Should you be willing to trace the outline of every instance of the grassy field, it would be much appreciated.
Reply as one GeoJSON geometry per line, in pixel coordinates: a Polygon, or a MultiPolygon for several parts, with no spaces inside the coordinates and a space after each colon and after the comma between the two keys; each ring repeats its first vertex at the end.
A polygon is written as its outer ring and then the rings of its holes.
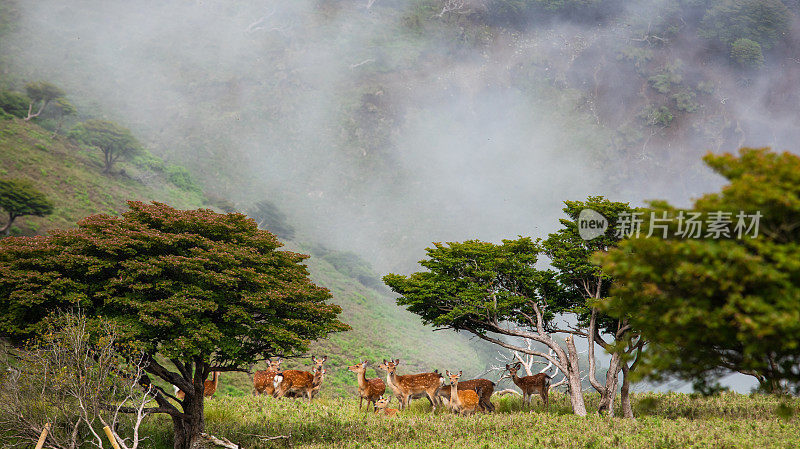
{"type": "MultiPolygon", "coordinates": [[[[226,437],[247,448],[287,447],[285,440],[263,441],[258,436],[291,435],[291,443],[294,448],[419,447],[441,448],[450,447],[481,448],[525,447],[530,448],[603,448],[610,447],[633,448],[795,448],[800,447],[800,419],[797,415],[800,400],[757,395],[725,394],[707,398],[675,393],[642,393],[634,396],[636,420],[612,419],[591,414],[584,418],[571,415],[566,395],[553,393],[550,411],[544,412],[537,402],[532,412],[520,412],[521,400],[517,397],[494,398],[498,413],[463,417],[442,413],[430,416],[427,401],[415,401],[411,409],[400,416],[392,418],[376,416],[364,410],[359,412],[356,398],[321,398],[310,405],[297,400],[277,400],[265,397],[223,397],[209,399],[206,406],[206,425],[208,433],[226,437]]],[[[150,418],[145,431],[150,439],[145,446],[158,449],[171,447],[171,422],[164,416],[150,418]]],[[[587,407],[596,409],[597,396],[587,394],[587,407]]]]}

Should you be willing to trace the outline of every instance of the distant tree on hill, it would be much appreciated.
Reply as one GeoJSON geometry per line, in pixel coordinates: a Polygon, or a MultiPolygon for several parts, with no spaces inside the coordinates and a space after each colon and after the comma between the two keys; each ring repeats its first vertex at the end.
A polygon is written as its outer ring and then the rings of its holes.
{"type": "Polygon", "coordinates": [[[57,121],[51,137],[55,137],[60,131],[66,118],[73,115],[77,112],[74,106],[65,98],[61,97],[53,101],[52,107],[55,109],[54,114],[57,121]]]}
{"type": "Polygon", "coordinates": [[[261,229],[266,229],[284,239],[292,239],[295,234],[295,230],[293,226],[289,224],[286,216],[275,204],[268,200],[264,200],[255,204],[247,214],[254,219],[255,219],[261,229]]]}
{"type": "Polygon", "coordinates": [[[104,153],[104,169],[103,173],[108,173],[111,169],[114,163],[121,157],[129,158],[143,152],[141,145],[128,129],[114,123],[104,120],[92,119],[78,124],[69,134],[70,137],[84,144],[98,148],[104,153]]]}
{"type": "Polygon", "coordinates": [[[212,372],[247,371],[255,362],[278,355],[285,356],[304,351],[310,342],[350,327],[337,320],[342,308],[329,302],[331,292],[312,283],[302,254],[279,250],[281,244],[273,234],[257,228],[256,223],[242,214],[219,214],[207,209],[183,211],[158,203],[129,202],[130,210],[117,217],[96,214],[79,222],[76,228],[56,232],[44,237],[0,240],[0,336],[19,343],[43,335],[56,311],[79,305],[91,328],[100,321],[108,321],[120,330],[120,345],[142,351],[145,374],[139,380],[140,386],[153,386],[151,375],[184,391],[184,399],[175,398],[171,388],[150,391],[157,406],[144,408],[146,413],[165,413],[172,419],[175,449],[192,449],[204,430],[204,382],[212,372]]]}
{"type": "Polygon", "coordinates": [[[754,68],[761,67],[764,63],[764,59],[761,47],[757,42],[744,38],[740,38],[733,42],[731,46],[731,58],[736,62],[743,67],[749,67],[754,68]]]}
{"type": "Polygon", "coordinates": [[[27,215],[42,216],[51,214],[53,210],[53,204],[44,194],[38,191],[30,181],[17,179],[0,179],[0,206],[8,215],[8,221],[0,230],[5,235],[9,235],[11,226],[17,218],[27,215]]]}
{"type": "Polygon", "coordinates": [[[43,111],[52,101],[62,97],[65,95],[64,91],[52,84],[39,81],[41,82],[31,82],[26,85],[26,92],[31,101],[29,103],[27,116],[23,119],[26,121],[39,116],[43,111]],[[33,111],[34,107],[38,110],[34,113],[33,111]]]}

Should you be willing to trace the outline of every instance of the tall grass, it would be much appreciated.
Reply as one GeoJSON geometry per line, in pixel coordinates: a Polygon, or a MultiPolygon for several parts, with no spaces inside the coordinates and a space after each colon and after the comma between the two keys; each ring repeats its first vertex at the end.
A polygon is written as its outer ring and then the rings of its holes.
{"type": "MultiPolygon", "coordinates": [[[[264,441],[258,436],[291,435],[292,447],[315,448],[395,447],[400,448],[431,447],[498,448],[515,447],[538,448],[599,448],[612,447],[635,448],[666,448],[681,447],[704,448],[800,448],[800,419],[796,413],[800,407],[800,400],[757,395],[728,394],[707,398],[675,393],[648,393],[635,395],[636,420],[601,417],[594,414],[583,418],[572,415],[566,395],[556,393],[551,396],[550,410],[545,412],[538,402],[531,411],[522,411],[519,397],[494,398],[497,413],[462,417],[443,412],[432,414],[426,400],[415,401],[410,409],[393,418],[378,417],[365,408],[359,412],[356,398],[321,398],[310,405],[298,400],[277,400],[266,397],[213,398],[206,404],[206,426],[209,433],[226,437],[248,448],[286,447],[284,440],[264,441]]],[[[146,447],[171,448],[171,423],[164,417],[155,417],[146,425],[150,440],[146,447]]],[[[597,395],[587,395],[587,407],[596,407],[597,395]]]]}

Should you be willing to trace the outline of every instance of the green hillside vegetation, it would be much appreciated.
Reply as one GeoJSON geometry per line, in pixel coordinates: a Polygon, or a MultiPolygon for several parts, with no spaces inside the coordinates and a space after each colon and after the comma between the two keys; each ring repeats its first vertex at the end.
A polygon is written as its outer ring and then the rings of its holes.
{"type": "MultiPolygon", "coordinates": [[[[226,437],[248,448],[288,447],[284,440],[263,441],[259,436],[291,435],[292,448],[325,448],[334,446],[342,448],[420,448],[598,448],[720,448],[739,447],[784,448],[795,447],[800,438],[800,401],[796,398],[784,399],[773,396],[728,394],[705,398],[677,393],[643,393],[633,395],[637,420],[608,419],[594,414],[582,418],[571,414],[568,396],[555,392],[550,398],[550,412],[543,412],[540,401],[534,400],[534,413],[521,413],[519,397],[494,398],[498,413],[459,418],[449,413],[431,416],[426,400],[414,401],[409,412],[392,418],[381,417],[365,411],[358,412],[357,399],[324,397],[310,405],[300,401],[268,398],[214,398],[206,403],[206,425],[209,433],[226,437]]],[[[162,416],[148,422],[146,430],[153,449],[171,448],[170,422],[162,416]]],[[[597,407],[598,395],[587,395],[587,406],[597,407]]],[[[391,407],[398,407],[393,399],[391,407]]]]}
{"type": "Polygon", "coordinates": [[[161,162],[152,157],[120,165],[120,169],[110,174],[103,174],[102,153],[82,147],[62,136],[53,137],[51,132],[32,122],[25,122],[16,118],[0,119],[0,178],[16,178],[29,180],[55,204],[53,214],[43,217],[23,217],[16,221],[12,229],[12,235],[43,234],[52,229],[71,227],[82,218],[95,213],[107,213],[115,215],[126,209],[126,200],[157,201],[167,203],[180,208],[196,208],[206,205],[205,199],[200,191],[183,188],[170,180],[169,174],[156,168],[161,162]]]}

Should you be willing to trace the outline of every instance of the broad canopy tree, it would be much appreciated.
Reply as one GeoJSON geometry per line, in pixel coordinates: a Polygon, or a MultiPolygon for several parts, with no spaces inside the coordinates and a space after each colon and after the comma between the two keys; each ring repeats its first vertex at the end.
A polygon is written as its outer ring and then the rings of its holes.
{"type": "Polygon", "coordinates": [[[6,235],[10,234],[11,227],[16,219],[22,216],[30,215],[37,216],[43,216],[51,214],[53,210],[53,204],[43,193],[36,189],[34,185],[31,181],[19,179],[0,179],[0,209],[3,209],[8,215],[8,221],[0,228],[0,232],[6,235]]]}
{"type": "Polygon", "coordinates": [[[390,288],[401,296],[396,302],[421,317],[426,324],[470,332],[482,339],[519,352],[542,357],[553,363],[567,377],[574,414],[584,416],[586,411],[582,394],[577,351],[571,334],[566,337],[563,346],[551,333],[555,331],[553,320],[566,307],[567,303],[554,271],[537,269],[535,265],[542,251],[540,243],[527,237],[521,237],[515,240],[503,240],[500,245],[476,240],[443,244],[437,243],[426,249],[428,258],[419,262],[427,271],[416,272],[408,276],[389,274],[382,279],[390,288]],[[518,339],[525,339],[543,344],[553,352],[546,353],[517,343],[518,339]]]}
{"type": "Polygon", "coordinates": [[[618,386],[619,373],[623,370],[623,383],[621,393],[621,403],[624,417],[634,417],[629,395],[630,380],[628,375],[644,345],[643,337],[631,327],[628,317],[613,318],[597,310],[598,303],[607,296],[614,279],[590,260],[595,252],[605,252],[617,246],[622,237],[616,232],[622,215],[636,211],[628,203],[616,202],[598,196],[589,198],[585,201],[565,201],[564,212],[568,218],[560,219],[561,229],[549,235],[542,244],[552,266],[557,269],[559,282],[565,289],[567,308],[577,316],[577,324],[571,332],[587,339],[589,371],[588,380],[601,396],[598,408],[600,412],[607,411],[612,417],[614,413],[613,405],[618,386]],[[581,213],[587,209],[600,214],[605,218],[607,225],[606,231],[589,239],[582,238],[580,226],[587,226],[587,220],[581,221],[581,213]],[[604,384],[596,379],[597,364],[595,358],[595,343],[611,355],[604,384]],[[611,341],[606,341],[604,336],[610,337],[611,341]]]}
{"type": "Polygon", "coordinates": [[[129,202],[130,210],[119,217],[95,214],[79,222],[76,229],[57,231],[47,237],[11,238],[0,241],[0,335],[21,341],[45,330],[48,317],[56,310],[79,307],[89,319],[102,317],[119,325],[123,338],[145,351],[147,376],[141,379],[142,385],[152,385],[149,376],[156,376],[186,392],[182,402],[163,389],[155,390],[156,406],[147,411],[171,415],[175,431],[174,448],[189,449],[204,429],[203,410],[204,382],[212,371],[244,371],[257,361],[277,355],[287,355],[304,350],[309,342],[349,327],[336,319],[342,309],[329,302],[330,292],[310,282],[303,255],[277,249],[282,245],[272,233],[258,229],[255,222],[240,214],[219,214],[207,209],[181,211],[159,203],[129,202]],[[156,354],[164,355],[174,367],[162,363],[156,354]]]}
{"type": "MultiPolygon", "coordinates": [[[[672,376],[695,381],[698,387],[713,387],[714,379],[723,374],[737,372],[754,376],[764,390],[779,393],[800,386],[800,239],[800,157],[790,153],[777,154],[765,149],[743,149],[738,154],[708,155],[703,159],[716,172],[728,179],[729,183],[718,193],[705,195],[696,201],[693,212],[730,214],[722,227],[729,234],[714,238],[691,239],[671,238],[633,238],[621,242],[618,248],[596,256],[596,260],[616,281],[609,297],[603,305],[606,314],[620,318],[627,316],[632,327],[644,333],[649,343],[642,360],[644,373],[654,380],[672,376]],[[752,217],[761,213],[756,239],[753,232],[741,237],[737,231],[739,212],[752,217]]],[[[681,213],[662,203],[665,212],[681,213]]],[[[752,218],[746,225],[754,231],[752,218]]]]}
{"type": "Polygon", "coordinates": [[[121,157],[129,158],[143,152],[142,146],[128,129],[114,123],[105,120],[95,119],[90,119],[77,125],[69,134],[70,137],[82,143],[99,149],[104,154],[104,169],[103,173],[108,173],[112,167],[121,157]]]}
{"type": "Polygon", "coordinates": [[[45,108],[52,102],[57,99],[62,98],[65,94],[63,90],[52,84],[41,81],[39,82],[31,82],[26,85],[26,92],[31,101],[29,104],[27,116],[24,118],[25,122],[41,115],[45,108]],[[37,112],[33,112],[35,107],[37,112]]]}

